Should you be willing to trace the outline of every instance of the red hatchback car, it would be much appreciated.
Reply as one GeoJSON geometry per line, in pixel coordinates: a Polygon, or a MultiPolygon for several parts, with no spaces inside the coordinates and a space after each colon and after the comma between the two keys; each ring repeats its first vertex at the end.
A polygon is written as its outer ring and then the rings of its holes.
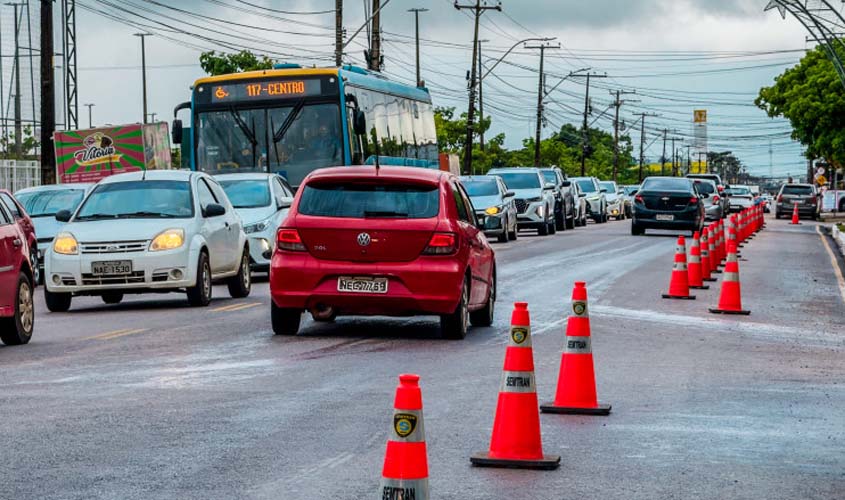
{"type": "Polygon", "coordinates": [[[303,311],[309,311],[316,321],[330,321],[339,315],[385,315],[390,316],[439,315],[442,335],[447,338],[458,339],[465,337],[470,321],[475,327],[492,325],[496,292],[495,255],[482,231],[477,227],[472,206],[457,177],[445,172],[414,167],[337,167],[314,171],[301,184],[287,218],[277,232],[277,248],[272,258],[270,276],[272,326],[275,334],[292,335],[298,332],[303,311]]]}
{"type": "Polygon", "coordinates": [[[33,277],[26,235],[20,224],[10,212],[4,202],[0,202],[0,340],[7,345],[27,344],[31,338],[34,324],[33,289],[33,277]]]}

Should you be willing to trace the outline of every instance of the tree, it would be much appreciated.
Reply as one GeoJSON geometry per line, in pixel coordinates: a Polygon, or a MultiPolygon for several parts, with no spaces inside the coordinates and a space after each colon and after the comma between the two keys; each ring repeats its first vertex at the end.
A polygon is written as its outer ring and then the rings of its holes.
{"type": "Polygon", "coordinates": [[[806,154],[809,159],[823,157],[838,168],[845,163],[845,93],[836,72],[823,47],[819,46],[807,53],[796,66],[788,69],[775,78],[775,85],[761,88],[755,104],[767,112],[770,117],[782,116],[788,119],[793,129],[792,138],[801,142],[806,148],[806,154]]]}
{"type": "Polygon", "coordinates": [[[240,53],[218,53],[214,51],[205,52],[200,55],[200,64],[203,70],[210,75],[217,75],[267,69],[272,69],[274,63],[267,56],[257,56],[251,52],[243,49],[240,53]]]}
{"type": "Polygon", "coordinates": [[[6,137],[0,137],[0,158],[8,159],[31,160],[37,159],[35,153],[36,149],[40,146],[40,142],[34,137],[32,127],[28,125],[22,129],[21,149],[22,155],[18,158],[15,151],[15,136],[14,132],[9,133],[6,137]]]}

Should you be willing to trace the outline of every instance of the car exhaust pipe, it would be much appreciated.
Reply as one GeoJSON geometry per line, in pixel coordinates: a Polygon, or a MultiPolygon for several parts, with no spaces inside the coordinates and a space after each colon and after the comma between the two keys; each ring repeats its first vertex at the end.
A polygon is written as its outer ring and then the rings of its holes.
{"type": "Polygon", "coordinates": [[[310,312],[315,320],[329,320],[335,315],[335,311],[333,307],[323,304],[317,304],[310,312]]]}

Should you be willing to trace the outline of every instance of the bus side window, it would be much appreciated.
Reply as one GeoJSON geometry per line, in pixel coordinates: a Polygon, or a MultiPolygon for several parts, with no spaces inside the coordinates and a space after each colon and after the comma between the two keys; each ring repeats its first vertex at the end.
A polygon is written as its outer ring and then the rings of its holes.
{"type": "Polygon", "coordinates": [[[351,164],[356,165],[360,165],[364,163],[362,144],[362,137],[356,136],[354,129],[355,114],[356,108],[347,102],[346,113],[348,140],[350,146],[351,164]]]}

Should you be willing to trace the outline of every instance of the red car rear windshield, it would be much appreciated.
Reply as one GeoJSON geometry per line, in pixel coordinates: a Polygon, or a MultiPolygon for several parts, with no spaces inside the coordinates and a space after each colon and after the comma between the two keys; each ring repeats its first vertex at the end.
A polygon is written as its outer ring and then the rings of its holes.
{"type": "Polygon", "coordinates": [[[315,216],[359,218],[374,217],[410,218],[431,218],[439,213],[439,187],[408,184],[323,183],[313,185],[306,185],[301,196],[298,208],[299,214],[315,216]]]}

